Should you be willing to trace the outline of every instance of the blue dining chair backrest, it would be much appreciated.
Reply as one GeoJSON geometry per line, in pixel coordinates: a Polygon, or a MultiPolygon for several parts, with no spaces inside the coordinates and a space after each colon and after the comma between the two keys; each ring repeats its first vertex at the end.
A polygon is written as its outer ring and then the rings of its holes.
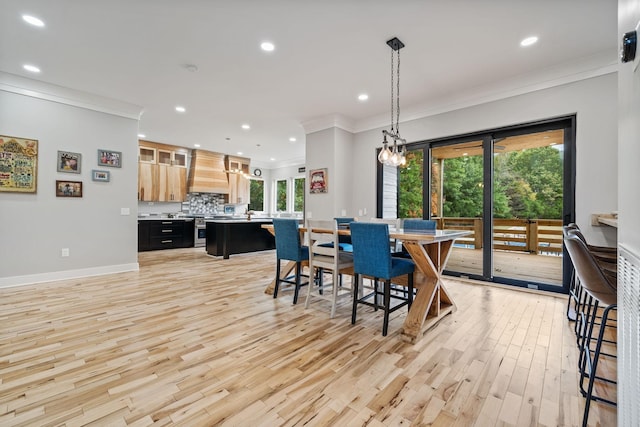
{"type": "Polygon", "coordinates": [[[392,274],[391,269],[391,255],[389,249],[389,229],[387,224],[379,223],[351,222],[350,226],[354,260],[354,272],[357,274],[362,274],[384,279],[390,279],[392,274]]]}
{"type": "Polygon", "coordinates": [[[426,230],[428,231],[432,231],[436,230],[436,221],[432,220],[417,219],[413,218],[409,218],[404,220],[403,225],[403,230],[418,230],[422,231],[426,230]]]}
{"type": "Polygon", "coordinates": [[[301,245],[300,238],[300,233],[298,225],[298,220],[294,219],[273,218],[273,222],[276,246],[276,254],[278,259],[284,259],[298,262],[308,259],[308,248],[301,245]]]}

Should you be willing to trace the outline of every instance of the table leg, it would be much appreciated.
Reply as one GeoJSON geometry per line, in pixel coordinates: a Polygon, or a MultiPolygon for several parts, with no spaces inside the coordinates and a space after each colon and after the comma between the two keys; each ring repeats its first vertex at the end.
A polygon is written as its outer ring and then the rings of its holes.
{"type": "Polygon", "coordinates": [[[404,323],[401,334],[404,340],[414,343],[421,336],[423,331],[437,324],[444,316],[455,311],[455,305],[446,290],[441,279],[441,274],[452,246],[450,242],[437,242],[423,246],[416,242],[404,242],[407,251],[411,256],[418,270],[414,276],[418,291],[404,323]]]}

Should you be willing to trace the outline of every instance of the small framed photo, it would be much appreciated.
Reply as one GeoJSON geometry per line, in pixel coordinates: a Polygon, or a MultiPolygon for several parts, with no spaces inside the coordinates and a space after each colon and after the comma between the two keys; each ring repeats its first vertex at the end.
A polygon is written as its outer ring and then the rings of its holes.
{"type": "Polygon", "coordinates": [[[56,197],[72,197],[76,198],[78,197],[82,197],[83,191],[83,186],[81,181],[74,181],[56,180],[56,197]]]}
{"type": "Polygon", "coordinates": [[[101,166],[114,167],[121,168],[122,164],[122,153],[120,152],[110,150],[98,149],[98,165],[101,166]]]}
{"type": "Polygon", "coordinates": [[[328,172],[327,168],[309,170],[309,188],[310,194],[315,194],[328,193],[328,172]]]}
{"type": "Polygon", "coordinates": [[[77,153],[62,151],[57,151],[57,172],[73,173],[80,174],[81,172],[81,154],[77,153]]]}
{"type": "Polygon", "coordinates": [[[96,170],[92,170],[92,180],[94,181],[105,182],[109,182],[110,180],[110,172],[108,171],[96,170]]]}

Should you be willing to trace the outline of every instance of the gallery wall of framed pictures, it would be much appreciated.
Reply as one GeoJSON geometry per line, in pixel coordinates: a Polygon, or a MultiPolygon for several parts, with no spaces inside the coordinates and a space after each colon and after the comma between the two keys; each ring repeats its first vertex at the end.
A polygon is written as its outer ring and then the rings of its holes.
{"type": "MultiPolygon", "coordinates": [[[[38,140],[4,135],[0,135],[0,192],[37,193],[38,162],[38,140]]],[[[82,170],[82,153],[73,152],[64,150],[58,150],[56,156],[56,171],[60,173],[81,174],[82,170]]],[[[60,179],[55,181],[55,191],[56,197],[70,197],[74,198],[83,197],[83,185],[82,181],[60,179]]],[[[104,149],[99,149],[96,164],[100,166],[122,168],[122,152],[104,149]]],[[[95,182],[109,183],[111,179],[110,171],[93,169],[91,173],[91,180],[95,182]]]]}

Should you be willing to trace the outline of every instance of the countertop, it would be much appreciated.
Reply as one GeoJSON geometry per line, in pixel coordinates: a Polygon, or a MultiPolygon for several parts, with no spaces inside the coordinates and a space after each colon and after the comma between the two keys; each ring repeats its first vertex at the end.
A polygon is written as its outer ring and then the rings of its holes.
{"type": "Polygon", "coordinates": [[[138,220],[145,221],[192,221],[195,219],[193,218],[187,218],[183,217],[179,218],[159,217],[138,217],[138,220]]]}
{"type": "Polygon", "coordinates": [[[250,221],[245,218],[230,218],[228,219],[205,219],[205,222],[210,223],[208,222],[215,223],[245,223],[249,222],[256,223],[271,223],[273,218],[252,218],[250,221]]]}

